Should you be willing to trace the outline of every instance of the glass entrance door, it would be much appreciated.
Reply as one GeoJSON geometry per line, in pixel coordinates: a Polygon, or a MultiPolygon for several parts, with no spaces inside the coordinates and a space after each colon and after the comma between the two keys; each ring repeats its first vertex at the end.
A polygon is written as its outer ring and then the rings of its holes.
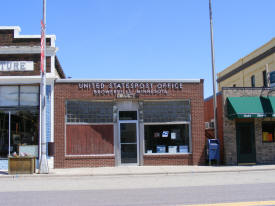
{"type": "Polygon", "coordinates": [[[129,121],[120,121],[119,125],[120,131],[120,148],[121,160],[121,164],[138,164],[138,151],[137,130],[137,121],[131,120],[129,121]]]}

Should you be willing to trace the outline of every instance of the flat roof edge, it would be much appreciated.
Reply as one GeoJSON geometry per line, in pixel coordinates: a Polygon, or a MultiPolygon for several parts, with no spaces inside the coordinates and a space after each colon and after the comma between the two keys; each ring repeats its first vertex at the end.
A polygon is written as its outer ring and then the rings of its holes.
{"type": "Polygon", "coordinates": [[[151,80],[145,79],[100,79],[102,80],[96,79],[58,79],[57,78],[56,83],[74,83],[91,82],[163,82],[168,83],[166,82],[173,83],[200,83],[201,81],[201,79],[166,79],[168,80],[162,79],[155,79],[151,80]]]}

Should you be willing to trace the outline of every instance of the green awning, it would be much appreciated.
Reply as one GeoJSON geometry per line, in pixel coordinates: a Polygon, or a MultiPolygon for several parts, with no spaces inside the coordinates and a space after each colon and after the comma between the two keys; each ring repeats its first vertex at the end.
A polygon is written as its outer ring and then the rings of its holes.
{"type": "MultiPolygon", "coordinates": [[[[270,106],[270,101],[265,97],[228,97],[227,100],[227,115],[229,119],[240,118],[261,118],[266,116],[267,115],[265,111],[264,110],[264,105],[269,103],[270,106]]],[[[275,103],[274,101],[274,105],[275,107],[275,103]]]]}
{"type": "Polygon", "coordinates": [[[273,97],[270,96],[266,98],[270,99],[269,100],[270,104],[269,108],[270,112],[269,110],[268,115],[270,117],[275,117],[275,97],[271,96],[273,97]]]}

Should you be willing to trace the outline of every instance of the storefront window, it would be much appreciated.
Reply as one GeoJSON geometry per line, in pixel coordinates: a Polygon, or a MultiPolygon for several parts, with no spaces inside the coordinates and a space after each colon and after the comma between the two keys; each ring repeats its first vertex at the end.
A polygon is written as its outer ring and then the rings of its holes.
{"type": "Polygon", "coordinates": [[[39,88],[36,86],[21,86],[20,89],[20,106],[38,106],[39,104],[39,88]]]}
{"type": "Polygon", "coordinates": [[[113,103],[111,102],[98,102],[86,101],[68,100],[66,106],[66,111],[67,123],[112,123],[113,121],[113,103]]]}
{"type": "Polygon", "coordinates": [[[39,106],[39,87],[37,86],[0,86],[0,107],[9,107],[28,106],[39,106]]]}
{"type": "Polygon", "coordinates": [[[143,114],[144,122],[148,123],[151,122],[175,122],[190,121],[190,102],[187,100],[183,100],[179,101],[152,101],[144,102],[143,109],[143,114]]]}
{"type": "Polygon", "coordinates": [[[189,147],[189,124],[162,124],[158,125],[146,125],[144,126],[145,136],[145,153],[149,154],[152,153],[159,153],[157,154],[166,153],[172,154],[177,153],[186,153],[190,152],[189,147]]]}
{"type": "Polygon", "coordinates": [[[0,86],[0,106],[4,107],[9,106],[18,106],[19,88],[18,86],[0,86]]]}
{"type": "Polygon", "coordinates": [[[33,155],[37,155],[38,146],[37,148],[38,143],[39,127],[39,120],[38,109],[31,111],[0,111],[0,158],[7,158],[9,153],[9,128],[10,130],[10,152],[11,154],[15,152],[18,154],[20,153],[27,153],[31,152],[33,155]],[[9,120],[9,114],[10,116],[10,123],[9,120]]]}
{"type": "Polygon", "coordinates": [[[2,111],[0,111],[0,157],[7,157],[8,155],[9,136],[9,114],[2,111]]]}
{"type": "Polygon", "coordinates": [[[262,125],[262,141],[265,142],[274,142],[275,140],[275,134],[274,136],[275,128],[275,122],[263,122],[262,125]]]}

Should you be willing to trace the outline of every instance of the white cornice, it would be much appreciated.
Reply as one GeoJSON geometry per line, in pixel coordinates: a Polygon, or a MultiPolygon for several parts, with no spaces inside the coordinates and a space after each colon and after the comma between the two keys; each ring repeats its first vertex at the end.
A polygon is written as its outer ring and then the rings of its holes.
{"type": "MultiPolygon", "coordinates": [[[[14,38],[41,38],[41,35],[20,35],[21,29],[19,26],[0,26],[0,30],[14,30],[14,38]]],[[[55,47],[55,45],[56,35],[46,35],[46,38],[50,38],[51,40],[51,47],[55,47]]]]}
{"type": "MultiPolygon", "coordinates": [[[[41,53],[41,49],[40,46],[0,46],[0,54],[39,54],[41,53]]],[[[46,54],[46,56],[55,56],[57,51],[58,51],[58,48],[54,47],[47,47],[46,54]]]]}
{"type": "Polygon", "coordinates": [[[18,26],[0,26],[0,30],[15,30],[13,31],[18,33],[21,32],[21,28],[18,26]]]}
{"type": "Polygon", "coordinates": [[[151,79],[153,80],[147,79],[110,79],[101,80],[95,79],[57,79],[56,82],[59,83],[75,83],[92,82],[130,82],[143,83],[150,82],[157,83],[161,82],[166,83],[200,83],[200,79],[166,79],[168,80],[162,79],[151,79]]]}
{"type": "MultiPolygon", "coordinates": [[[[24,84],[39,84],[41,81],[41,76],[39,75],[35,75],[37,76],[0,76],[0,85],[7,85],[24,84]]],[[[51,73],[47,73],[46,79],[48,84],[59,78],[58,76],[54,75],[51,73]]]]}

